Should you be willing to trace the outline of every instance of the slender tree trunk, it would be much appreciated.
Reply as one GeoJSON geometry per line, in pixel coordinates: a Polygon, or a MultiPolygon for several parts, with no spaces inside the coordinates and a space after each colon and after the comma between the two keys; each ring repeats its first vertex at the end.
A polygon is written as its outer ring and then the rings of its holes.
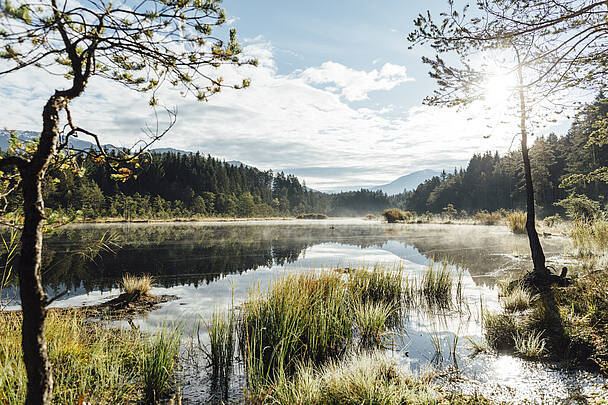
{"type": "Polygon", "coordinates": [[[38,147],[32,159],[20,169],[22,180],[21,184],[23,196],[24,222],[21,238],[21,245],[19,267],[20,293],[23,318],[22,329],[22,347],[27,376],[27,390],[26,405],[46,405],[51,403],[53,385],[52,370],[48,355],[46,340],[44,336],[47,298],[42,286],[41,272],[43,233],[44,207],[42,192],[42,180],[50,161],[56,150],[56,144],[59,132],[59,110],[68,102],[66,98],[55,93],[46,104],[43,111],[43,130],[41,134],[38,147]]]}
{"type": "Polygon", "coordinates": [[[45,305],[46,301],[46,296],[43,290],[41,280],[41,264],[43,205],[40,180],[31,174],[23,176],[22,184],[24,203],[24,224],[21,239],[21,250],[19,267],[20,293],[23,317],[22,332],[22,346],[27,374],[27,395],[26,404],[49,404],[51,400],[53,381],[50,361],[48,357],[47,346],[44,334],[44,324],[46,313],[45,305]]]}
{"type": "Polygon", "coordinates": [[[532,179],[530,162],[527,144],[526,115],[526,107],[523,77],[521,64],[518,65],[518,85],[520,100],[520,115],[521,143],[525,182],[527,215],[526,224],[526,229],[529,241],[534,268],[533,272],[534,278],[538,281],[545,279],[549,272],[545,264],[545,257],[535,225],[535,209],[534,192],[532,179]]]}

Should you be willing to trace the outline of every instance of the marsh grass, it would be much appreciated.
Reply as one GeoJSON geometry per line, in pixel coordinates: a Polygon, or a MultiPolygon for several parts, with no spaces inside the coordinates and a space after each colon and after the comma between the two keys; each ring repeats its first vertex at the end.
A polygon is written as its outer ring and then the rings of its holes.
{"type": "Polygon", "coordinates": [[[484,333],[486,341],[490,347],[499,350],[510,349],[514,347],[514,336],[516,336],[519,330],[515,317],[509,314],[495,313],[484,311],[483,315],[484,333]]]}
{"type": "Polygon", "coordinates": [[[386,221],[390,223],[395,223],[399,221],[409,221],[413,216],[411,212],[405,211],[395,208],[391,208],[385,210],[382,214],[386,221]]]}
{"type": "Polygon", "coordinates": [[[596,254],[608,250],[608,220],[601,218],[596,218],[596,219],[587,221],[581,220],[574,221],[571,227],[570,234],[574,247],[580,252],[590,252],[596,254]]]}
{"type": "Polygon", "coordinates": [[[490,213],[484,210],[477,212],[474,217],[476,221],[484,225],[494,225],[499,223],[502,219],[502,214],[499,212],[494,212],[490,213]]]}
{"type": "Polygon", "coordinates": [[[516,234],[526,234],[526,226],[527,214],[524,212],[516,211],[507,214],[505,218],[507,225],[512,232],[516,234]]]}
{"type": "Polygon", "coordinates": [[[539,359],[545,356],[546,348],[546,339],[543,337],[544,331],[535,331],[530,331],[519,333],[519,332],[514,335],[514,347],[516,352],[526,358],[539,359]]]}
{"type": "Polygon", "coordinates": [[[419,292],[420,295],[429,306],[434,306],[442,308],[448,308],[452,306],[452,289],[454,285],[454,278],[447,262],[443,262],[437,263],[432,261],[422,276],[419,292]]]}
{"type": "Polygon", "coordinates": [[[211,322],[206,325],[207,330],[210,342],[209,348],[201,347],[212,369],[212,377],[225,382],[232,370],[234,357],[236,332],[236,318],[233,310],[229,311],[228,315],[218,310],[214,312],[211,322]]]}
{"type": "Polygon", "coordinates": [[[394,269],[389,269],[376,265],[372,269],[362,268],[356,269],[351,272],[347,284],[347,290],[352,299],[361,301],[365,303],[369,302],[378,303],[388,303],[395,309],[394,314],[397,315],[401,308],[403,291],[403,278],[402,267],[397,267],[394,269]]]}
{"type": "Polygon", "coordinates": [[[310,365],[300,365],[292,379],[282,378],[275,385],[265,390],[262,395],[250,398],[252,403],[301,404],[319,405],[324,404],[343,404],[348,405],[371,404],[397,405],[406,404],[490,404],[487,400],[475,394],[470,396],[457,393],[449,393],[431,384],[433,374],[427,373],[416,375],[403,372],[400,366],[383,354],[376,352],[366,352],[342,362],[332,362],[322,367],[314,367],[310,365]]]}
{"type": "Polygon", "coordinates": [[[526,289],[520,285],[518,285],[508,291],[503,297],[501,301],[503,307],[505,311],[511,313],[524,311],[531,308],[533,300],[532,294],[526,289]]]}
{"type": "Polygon", "coordinates": [[[148,338],[145,343],[141,372],[145,402],[153,404],[158,402],[166,394],[171,390],[175,378],[181,335],[181,328],[163,328],[160,332],[148,338]]]}
{"type": "Polygon", "coordinates": [[[144,275],[138,276],[132,275],[128,274],[123,275],[121,283],[122,288],[127,295],[134,296],[145,296],[149,295],[150,291],[153,286],[153,278],[149,275],[144,275]]]}
{"type": "MultiPolygon", "coordinates": [[[[115,404],[138,400],[141,392],[141,375],[142,360],[146,345],[146,337],[138,332],[115,329],[108,329],[98,323],[86,322],[84,318],[75,312],[61,313],[50,311],[47,317],[45,330],[50,358],[54,369],[53,403],[64,404],[76,404],[81,402],[115,404]]],[[[21,316],[17,312],[0,313],[0,404],[24,404],[26,389],[26,378],[21,349],[21,316]]]]}
{"type": "Polygon", "coordinates": [[[358,301],[353,306],[353,312],[354,320],[360,335],[360,345],[363,347],[386,347],[385,339],[388,337],[387,329],[388,330],[393,316],[395,312],[395,308],[393,304],[382,302],[365,302],[358,301]]]}

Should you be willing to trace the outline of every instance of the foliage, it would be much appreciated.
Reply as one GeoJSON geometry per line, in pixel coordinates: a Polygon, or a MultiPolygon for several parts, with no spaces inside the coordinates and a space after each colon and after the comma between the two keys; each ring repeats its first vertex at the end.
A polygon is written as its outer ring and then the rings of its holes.
{"type": "Polygon", "coordinates": [[[599,202],[591,199],[585,195],[577,194],[572,194],[565,198],[554,204],[565,208],[567,214],[571,219],[583,221],[592,221],[601,211],[599,202]]]}
{"type": "Polygon", "coordinates": [[[322,219],[326,219],[329,217],[328,216],[324,214],[312,213],[303,213],[305,214],[301,214],[296,217],[298,219],[315,219],[319,220],[322,219]]]}
{"type": "Polygon", "coordinates": [[[164,328],[154,336],[148,338],[145,344],[141,370],[143,385],[143,390],[146,403],[155,404],[159,402],[163,397],[172,387],[173,381],[176,371],[176,364],[178,359],[181,334],[181,329],[177,328],[168,329],[164,328]]]}

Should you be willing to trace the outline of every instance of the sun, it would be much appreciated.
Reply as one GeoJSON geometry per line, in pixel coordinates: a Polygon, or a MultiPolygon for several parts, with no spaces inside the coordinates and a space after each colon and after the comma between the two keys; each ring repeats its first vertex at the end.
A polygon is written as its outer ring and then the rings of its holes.
{"type": "Polygon", "coordinates": [[[486,79],[482,85],[482,96],[486,103],[490,107],[502,107],[509,103],[510,98],[513,95],[515,79],[513,75],[505,72],[499,69],[493,69],[487,74],[486,79]]]}

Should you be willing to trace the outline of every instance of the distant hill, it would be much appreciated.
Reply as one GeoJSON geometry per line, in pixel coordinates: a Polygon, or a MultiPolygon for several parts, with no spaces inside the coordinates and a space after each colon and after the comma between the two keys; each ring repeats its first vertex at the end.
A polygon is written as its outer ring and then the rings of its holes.
{"type": "Polygon", "coordinates": [[[390,183],[384,185],[376,186],[370,188],[372,191],[381,190],[388,195],[393,195],[401,193],[405,190],[414,190],[418,185],[435,176],[439,176],[441,172],[429,169],[424,169],[400,177],[390,183]]]}

